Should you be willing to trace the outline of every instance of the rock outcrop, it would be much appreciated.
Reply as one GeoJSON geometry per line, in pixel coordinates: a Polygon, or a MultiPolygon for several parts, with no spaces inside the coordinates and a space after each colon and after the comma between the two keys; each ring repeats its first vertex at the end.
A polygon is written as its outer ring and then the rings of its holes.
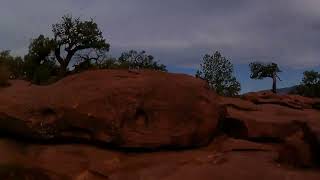
{"type": "Polygon", "coordinates": [[[146,71],[131,72],[127,71],[104,71],[90,71],[70,76],[54,84],[47,86],[35,86],[22,81],[13,81],[11,87],[0,89],[0,179],[83,180],[133,180],[137,179],[160,180],[175,180],[179,179],[190,180],[199,179],[204,180],[219,179],[238,180],[271,179],[275,180],[290,179],[320,180],[319,166],[320,162],[320,120],[319,99],[288,95],[281,96],[270,93],[250,93],[237,98],[219,97],[207,87],[206,83],[201,80],[185,75],[146,71]]]}
{"type": "Polygon", "coordinates": [[[320,163],[319,159],[320,143],[320,111],[316,109],[320,99],[314,99],[292,95],[285,95],[281,96],[270,93],[251,93],[243,96],[242,99],[238,98],[225,98],[219,103],[226,107],[224,120],[220,124],[220,128],[226,133],[233,137],[258,142],[269,142],[278,143],[283,145],[279,150],[279,160],[300,166],[310,167],[315,164],[320,163]]]}
{"type": "Polygon", "coordinates": [[[204,82],[186,75],[162,73],[162,72],[143,71],[136,73],[125,71],[102,71],[89,71],[68,77],[52,85],[46,86],[34,86],[20,81],[12,82],[12,86],[0,90],[0,132],[9,134],[28,139],[48,141],[60,141],[97,143],[119,148],[155,148],[164,147],[171,148],[194,147],[207,144],[216,130],[219,114],[217,103],[218,97],[208,89],[204,82]]]}

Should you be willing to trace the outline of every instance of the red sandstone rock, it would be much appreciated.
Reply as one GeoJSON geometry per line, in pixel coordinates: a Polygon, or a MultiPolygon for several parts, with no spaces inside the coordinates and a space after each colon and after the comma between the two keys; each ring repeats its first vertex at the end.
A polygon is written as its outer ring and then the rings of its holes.
{"type": "Polygon", "coordinates": [[[249,93],[245,94],[242,98],[245,100],[247,100],[257,104],[276,104],[289,107],[289,108],[298,109],[310,109],[315,107],[313,106],[320,104],[320,99],[318,98],[310,98],[297,95],[278,95],[271,92],[259,92],[257,93],[249,93]]]}
{"type": "Polygon", "coordinates": [[[17,142],[11,139],[7,140],[0,137],[0,179],[14,178],[19,179],[31,179],[120,180],[148,179],[153,180],[175,180],[179,179],[190,180],[198,179],[205,180],[218,179],[239,180],[272,179],[276,180],[289,179],[297,179],[316,180],[320,179],[319,167],[320,137],[320,111],[315,108],[319,103],[319,100],[289,95],[283,96],[266,93],[250,93],[241,98],[232,98],[218,97],[208,89],[203,81],[184,75],[145,71],[131,73],[126,71],[89,71],[84,73],[71,76],[50,86],[35,86],[23,81],[12,81],[13,87],[0,89],[0,129],[2,133],[7,131],[8,135],[28,138],[43,139],[42,144],[35,144],[31,141],[17,142]],[[208,146],[181,151],[141,152],[122,152],[108,149],[107,147],[146,148],[172,147],[191,147],[207,144],[218,131],[224,136],[216,136],[208,146]],[[89,143],[97,142],[110,145],[98,148],[89,143]],[[65,144],[48,144],[49,140],[62,140],[65,144]],[[312,169],[287,168],[288,165],[298,167],[312,167],[312,169]],[[223,116],[219,115],[219,109],[223,109],[223,116]],[[81,144],[72,144],[76,141],[81,144]]]}
{"type": "Polygon", "coordinates": [[[131,73],[127,71],[115,71],[102,70],[98,71],[90,71],[70,76],[52,85],[46,86],[36,86],[27,84],[20,81],[14,82],[11,87],[0,90],[0,129],[21,137],[49,140],[64,139],[71,141],[77,140],[107,144],[111,144],[115,147],[142,148],[173,147],[172,148],[196,146],[207,144],[216,130],[219,114],[217,103],[218,97],[208,89],[204,82],[191,76],[148,71],[142,71],[138,73],[131,73]]]}
{"type": "Polygon", "coordinates": [[[312,148],[310,143],[306,142],[306,141],[304,133],[300,131],[286,138],[285,141],[284,145],[280,148],[279,147],[279,152],[277,160],[282,163],[286,163],[290,165],[301,167],[311,167],[313,166],[315,161],[314,156],[312,153],[312,148]]]}
{"type": "Polygon", "coordinates": [[[4,179],[9,176],[12,178],[27,180],[27,178],[22,179],[21,177],[29,177],[29,179],[54,180],[74,179],[77,180],[132,180],[140,179],[161,180],[193,180],[197,179],[206,180],[218,179],[235,180],[242,180],[269,179],[275,180],[292,179],[297,180],[301,179],[312,180],[318,180],[320,177],[319,169],[312,169],[308,170],[287,168],[287,166],[278,163],[274,161],[276,154],[270,147],[265,145],[227,138],[220,142],[214,142],[207,147],[185,151],[160,152],[146,153],[127,153],[115,152],[105,149],[100,149],[92,146],[75,144],[71,145],[46,145],[24,144],[14,142],[0,139],[0,179],[4,179]],[[225,147],[228,149],[217,150],[216,147],[225,147]],[[252,148],[247,151],[248,147],[252,148]]]}
{"type": "Polygon", "coordinates": [[[251,93],[244,96],[243,100],[235,98],[223,98],[221,104],[226,105],[225,118],[220,124],[222,131],[236,138],[246,139],[258,142],[272,142],[284,145],[279,150],[279,154],[278,159],[283,162],[286,162],[295,166],[312,166],[316,160],[319,164],[320,136],[320,111],[312,108],[313,104],[317,103],[317,99],[312,99],[299,96],[283,95],[282,96],[269,93],[251,93]],[[300,137],[296,135],[300,133],[300,137]]]}

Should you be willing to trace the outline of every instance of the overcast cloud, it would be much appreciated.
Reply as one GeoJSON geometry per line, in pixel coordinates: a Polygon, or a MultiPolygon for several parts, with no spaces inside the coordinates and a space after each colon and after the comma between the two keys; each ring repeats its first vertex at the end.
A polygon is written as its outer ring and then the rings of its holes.
{"type": "Polygon", "coordinates": [[[204,54],[219,50],[237,64],[247,63],[252,60],[267,61],[273,61],[292,68],[311,67],[320,65],[320,0],[314,0],[189,0],[72,0],[0,0],[0,49],[10,49],[16,54],[23,55],[26,51],[30,39],[41,34],[51,36],[51,24],[56,23],[63,14],[70,14],[84,18],[93,17],[103,30],[105,37],[111,45],[111,53],[117,55],[122,51],[132,49],[143,49],[152,54],[163,63],[167,65],[186,67],[196,67],[204,54]]]}

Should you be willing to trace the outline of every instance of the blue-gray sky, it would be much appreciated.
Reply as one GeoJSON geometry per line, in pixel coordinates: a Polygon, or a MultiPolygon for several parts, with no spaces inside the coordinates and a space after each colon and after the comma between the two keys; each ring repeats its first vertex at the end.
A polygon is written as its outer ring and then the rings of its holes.
{"type": "Polygon", "coordinates": [[[194,74],[204,54],[219,50],[234,63],[237,77],[242,83],[243,92],[268,88],[272,85],[270,80],[254,81],[249,79],[248,65],[249,61],[275,61],[283,69],[281,87],[293,85],[300,82],[304,70],[314,69],[319,70],[320,62],[320,0],[314,0],[172,0],[65,0],[0,0],[0,49],[10,49],[14,54],[21,55],[26,53],[30,39],[42,34],[51,36],[51,24],[56,23],[63,14],[70,14],[84,18],[93,17],[103,31],[105,37],[111,45],[111,54],[117,56],[123,51],[131,49],[144,50],[156,57],[156,59],[167,65],[170,71],[194,74]]]}

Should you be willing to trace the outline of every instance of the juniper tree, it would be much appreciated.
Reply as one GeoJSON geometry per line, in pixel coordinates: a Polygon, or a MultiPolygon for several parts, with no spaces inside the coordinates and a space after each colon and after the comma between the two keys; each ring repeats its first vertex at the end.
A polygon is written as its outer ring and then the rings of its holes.
{"type": "Polygon", "coordinates": [[[104,49],[109,50],[110,45],[106,41],[103,37],[102,33],[98,26],[93,19],[86,21],[80,20],[80,18],[74,18],[69,15],[65,15],[59,23],[52,25],[52,30],[54,34],[55,50],[54,50],[56,58],[60,65],[60,73],[63,77],[66,74],[68,66],[73,56],[78,52],[82,50],[89,49],[104,49]],[[61,55],[66,54],[64,57],[61,55]]]}
{"type": "Polygon", "coordinates": [[[261,79],[268,78],[272,78],[273,81],[272,86],[272,91],[273,93],[277,93],[277,79],[279,79],[281,81],[280,77],[278,75],[281,71],[276,63],[265,63],[257,62],[253,62],[249,64],[249,65],[251,72],[250,78],[255,79],[261,79]]]}

